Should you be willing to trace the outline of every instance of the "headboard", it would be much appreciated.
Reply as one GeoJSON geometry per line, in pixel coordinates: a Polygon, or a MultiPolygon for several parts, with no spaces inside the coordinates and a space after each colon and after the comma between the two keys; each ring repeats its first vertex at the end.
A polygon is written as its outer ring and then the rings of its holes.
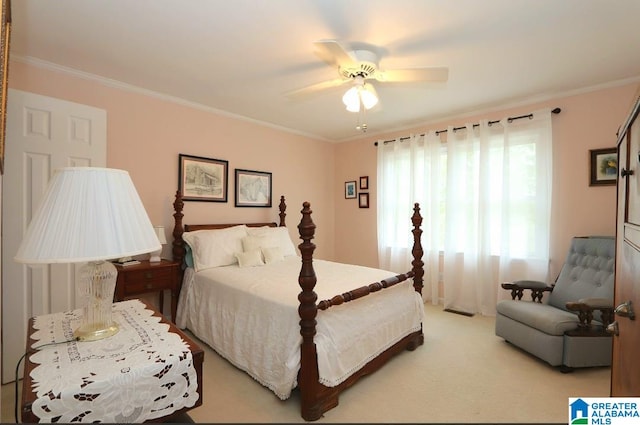
{"type": "MultiPolygon", "coordinates": [[[[245,223],[225,223],[203,224],[193,224],[183,225],[182,221],[184,204],[180,190],[176,191],[175,200],[173,204],[174,208],[174,223],[172,248],[173,260],[177,262],[181,265],[184,263],[186,252],[184,240],[182,236],[184,232],[213,229],[221,229],[235,226],[243,224],[249,227],[261,227],[265,226],[276,227],[280,226],[285,228],[286,205],[284,196],[281,196],[279,206],[279,224],[275,222],[245,223]]],[[[180,266],[179,271],[180,275],[179,279],[182,280],[182,270],[180,266]]]]}

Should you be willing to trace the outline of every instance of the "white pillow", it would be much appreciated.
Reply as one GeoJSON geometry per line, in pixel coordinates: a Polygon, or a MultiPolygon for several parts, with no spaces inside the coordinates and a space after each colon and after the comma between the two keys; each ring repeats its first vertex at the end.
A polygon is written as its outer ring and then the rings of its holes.
{"type": "Polygon", "coordinates": [[[242,238],[247,237],[247,228],[244,224],[228,228],[211,230],[202,230],[183,233],[183,238],[190,246],[193,254],[194,266],[196,272],[209,268],[234,264],[238,261],[234,253],[242,252],[242,238]]]}
{"type": "Polygon", "coordinates": [[[260,266],[265,264],[262,259],[262,254],[260,250],[253,250],[245,252],[240,252],[235,254],[238,261],[239,267],[251,267],[260,266]]]}
{"type": "Polygon", "coordinates": [[[283,257],[282,251],[280,247],[270,247],[262,248],[262,252],[266,264],[270,264],[284,260],[284,255],[283,257]]]}
{"type": "Polygon", "coordinates": [[[296,249],[291,239],[288,231],[286,227],[271,227],[265,226],[263,227],[254,228],[248,227],[247,229],[248,235],[253,236],[264,237],[268,239],[260,245],[261,248],[268,247],[280,247],[281,250],[284,257],[293,256],[297,255],[296,249]]]}
{"type": "Polygon", "coordinates": [[[276,246],[276,241],[271,240],[271,239],[264,236],[246,236],[241,240],[242,246],[242,250],[245,252],[262,249],[267,247],[276,246]]]}

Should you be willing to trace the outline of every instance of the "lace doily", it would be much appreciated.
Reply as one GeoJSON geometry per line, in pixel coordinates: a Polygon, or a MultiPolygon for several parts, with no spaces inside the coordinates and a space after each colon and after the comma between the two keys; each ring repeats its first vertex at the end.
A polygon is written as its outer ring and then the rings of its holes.
{"type": "MultiPolygon", "coordinates": [[[[43,422],[100,422],[123,423],[140,422],[168,415],[184,407],[192,407],[198,399],[197,386],[197,377],[189,347],[178,334],[169,332],[169,325],[164,323],[137,299],[113,304],[113,320],[121,327],[116,335],[99,341],[73,342],[46,347],[30,356],[31,361],[37,365],[30,374],[33,381],[33,389],[37,397],[32,406],[33,413],[43,422]]],[[[73,329],[79,326],[82,313],[80,309],[67,312],[39,316],[34,319],[33,348],[49,343],[73,339],[73,329]]]]}

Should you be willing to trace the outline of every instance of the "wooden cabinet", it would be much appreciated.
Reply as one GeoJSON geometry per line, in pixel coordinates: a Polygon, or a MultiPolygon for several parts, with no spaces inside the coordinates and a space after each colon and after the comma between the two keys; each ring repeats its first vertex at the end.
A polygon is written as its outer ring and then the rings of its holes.
{"type": "Polygon", "coordinates": [[[164,291],[168,289],[171,293],[171,319],[174,323],[175,321],[179,291],[179,281],[178,277],[179,269],[179,263],[166,260],[152,263],[146,260],[139,264],[127,266],[122,266],[116,265],[118,273],[115,295],[115,300],[119,301],[145,294],[159,292],[160,310],[162,310],[164,299],[164,291]]]}

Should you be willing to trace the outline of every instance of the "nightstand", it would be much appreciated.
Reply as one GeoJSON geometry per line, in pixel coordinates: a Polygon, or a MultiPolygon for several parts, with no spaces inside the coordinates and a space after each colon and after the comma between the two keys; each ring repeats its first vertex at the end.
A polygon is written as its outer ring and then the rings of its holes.
{"type": "Polygon", "coordinates": [[[113,304],[114,319],[120,326],[119,332],[106,339],[87,342],[75,341],[53,346],[45,346],[53,341],[64,341],[81,319],[83,309],[35,317],[29,320],[25,364],[22,388],[22,423],[50,422],[57,416],[61,423],[97,421],[119,423],[139,422],[143,420],[175,422],[179,415],[202,404],[202,372],[204,352],[197,344],[164,318],[154,307],[137,299],[113,304]],[[43,350],[29,351],[34,344],[43,350]]]}
{"type": "Polygon", "coordinates": [[[177,262],[169,261],[164,259],[159,262],[152,263],[147,260],[141,260],[140,264],[125,266],[116,265],[118,273],[115,294],[115,301],[122,301],[126,299],[145,294],[159,292],[160,311],[162,311],[164,299],[164,290],[171,290],[171,319],[174,323],[175,321],[179,291],[179,281],[178,277],[179,265],[177,262]]]}

